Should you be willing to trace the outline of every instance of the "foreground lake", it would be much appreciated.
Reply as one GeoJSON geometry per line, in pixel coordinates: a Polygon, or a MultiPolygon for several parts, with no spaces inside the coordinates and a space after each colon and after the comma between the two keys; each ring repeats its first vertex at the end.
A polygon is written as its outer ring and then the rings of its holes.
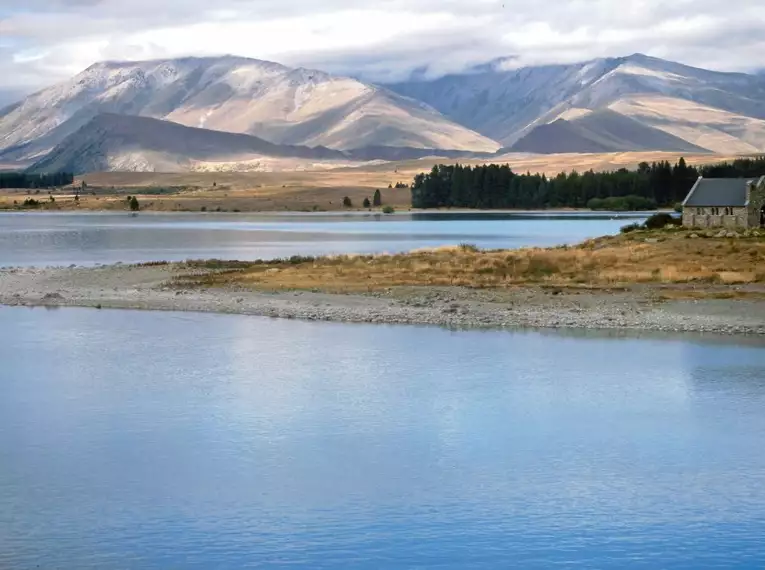
{"type": "Polygon", "coordinates": [[[569,568],[633,569],[762,568],[765,563],[765,346],[761,340],[720,341],[698,337],[571,335],[531,332],[453,332],[435,328],[329,324],[234,316],[75,309],[0,308],[0,568],[228,568],[285,566],[308,568],[569,568]]]}
{"type": "Polygon", "coordinates": [[[167,214],[143,213],[133,216],[127,213],[0,213],[0,266],[88,265],[166,260],[171,261],[214,258],[251,260],[311,254],[396,252],[465,242],[488,248],[508,248],[528,246],[546,246],[578,242],[585,239],[618,232],[621,226],[646,217],[646,213],[624,214],[569,213],[520,214],[496,213],[402,213],[388,216],[377,213],[285,214],[167,214]]]}

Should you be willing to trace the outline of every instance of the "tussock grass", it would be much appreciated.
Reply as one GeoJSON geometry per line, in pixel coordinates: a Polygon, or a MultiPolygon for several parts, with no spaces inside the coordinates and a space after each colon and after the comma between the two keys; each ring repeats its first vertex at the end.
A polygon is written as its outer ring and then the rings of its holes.
{"type": "Polygon", "coordinates": [[[483,251],[471,246],[461,246],[393,255],[311,257],[238,264],[227,271],[223,266],[213,273],[191,278],[206,286],[232,285],[271,290],[297,289],[336,292],[365,292],[405,286],[459,286],[479,288],[497,288],[523,285],[556,286],[616,287],[642,283],[667,284],[687,283],[710,284],[741,284],[765,282],[765,238],[731,239],[724,238],[686,239],[688,231],[670,231],[642,231],[620,236],[591,240],[577,246],[567,247],[483,251]]]}

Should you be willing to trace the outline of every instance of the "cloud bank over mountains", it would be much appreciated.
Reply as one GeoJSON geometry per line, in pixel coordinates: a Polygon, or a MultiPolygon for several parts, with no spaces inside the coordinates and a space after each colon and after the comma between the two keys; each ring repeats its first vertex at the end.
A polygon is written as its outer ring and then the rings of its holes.
{"type": "Polygon", "coordinates": [[[139,60],[196,55],[237,54],[385,82],[405,79],[414,73],[430,78],[461,71],[501,58],[503,67],[572,62],[637,52],[715,70],[752,71],[765,68],[765,13],[760,0],[678,0],[669,4],[659,0],[561,0],[553,5],[514,0],[381,0],[362,4],[348,0],[260,0],[249,2],[238,0],[131,0],[3,0],[0,10],[0,107],[5,93],[30,92],[70,77],[98,60],[139,60]]]}

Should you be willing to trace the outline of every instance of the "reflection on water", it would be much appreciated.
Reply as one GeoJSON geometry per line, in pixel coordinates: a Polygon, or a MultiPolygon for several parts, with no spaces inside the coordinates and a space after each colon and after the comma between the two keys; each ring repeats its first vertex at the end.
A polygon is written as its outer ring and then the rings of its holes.
{"type": "Polygon", "coordinates": [[[208,214],[46,213],[0,213],[0,266],[60,265],[216,258],[239,259],[271,258],[302,254],[394,252],[466,242],[489,248],[555,245],[580,241],[589,237],[615,233],[631,219],[645,214],[596,215],[591,213],[541,214],[472,213],[405,213],[388,216],[370,213],[332,214],[208,214]]]}
{"type": "Polygon", "coordinates": [[[0,567],[123,568],[221,568],[289,566],[311,568],[445,567],[466,568],[760,568],[765,557],[765,455],[765,345],[757,340],[742,344],[695,336],[626,336],[484,331],[458,332],[434,328],[297,322],[233,316],[70,309],[51,311],[0,307],[0,567]]]}

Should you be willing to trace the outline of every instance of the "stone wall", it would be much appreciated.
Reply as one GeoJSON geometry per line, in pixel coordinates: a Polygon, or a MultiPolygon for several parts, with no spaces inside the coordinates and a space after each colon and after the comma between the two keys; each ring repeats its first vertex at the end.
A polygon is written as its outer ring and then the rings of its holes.
{"type": "Polygon", "coordinates": [[[761,226],[761,211],[764,206],[765,208],[765,180],[762,184],[750,186],[749,197],[748,220],[748,226],[751,228],[757,228],[761,226]]]}
{"type": "Polygon", "coordinates": [[[744,228],[750,227],[750,215],[748,210],[744,207],[733,208],[719,207],[714,208],[708,207],[684,207],[682,219],[684,226],[688,227],[711,228],[709,227],[744,228]]]}
{"type": "Polygon", "coordinates": [[[732,208],[733,216],[736,220],[735,227],[741,228],[745,228],[750,227],[748,223],[748,211],[746,207],[739,207],[737,208],[732,208]]]}
{"type": "Polygon", "coordinates": [[[688,227],[694,227],[695,218],[696,212],[696,208],[690,207],[684,207],[682,214],[682,222],[683,226],[688,227]]]}

